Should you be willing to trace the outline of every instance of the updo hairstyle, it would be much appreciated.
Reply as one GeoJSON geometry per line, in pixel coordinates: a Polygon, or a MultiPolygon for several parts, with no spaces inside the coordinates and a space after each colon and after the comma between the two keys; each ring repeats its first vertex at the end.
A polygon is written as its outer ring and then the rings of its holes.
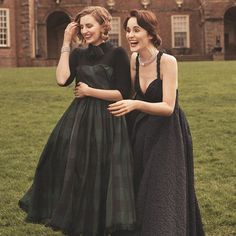
{"type": "Polygon", "coordinates": [[[128,21],[131,17],[135,17],[137,20],[138,25],[147,31],[150,36],[152,37],[151,41],[156,48],[160,46],[162,42],[162,40],[158,33],[158,22],[156,16],[153,12],[146,10],[136,10],[136,9],[130,11],[130,16],[128,16],[124,22],[123,26],[126,31],[128,21]]]}

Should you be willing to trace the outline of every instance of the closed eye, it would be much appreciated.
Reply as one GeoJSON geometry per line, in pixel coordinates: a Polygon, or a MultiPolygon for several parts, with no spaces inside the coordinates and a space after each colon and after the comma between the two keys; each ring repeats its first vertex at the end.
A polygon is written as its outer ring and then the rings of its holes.
{"type": "Polygon", "coordinates": [[[86,24],[84,25],[80,25],[79,28],[82,29],[85,27],[88,28],[92,28],[94,26],[91,24],[86,24]]]}
{"type": "Polygon", "coordinates": [[[88,28],[92,28],[94,26],[91,24],[86,24],[87,29],[88,28]]]}

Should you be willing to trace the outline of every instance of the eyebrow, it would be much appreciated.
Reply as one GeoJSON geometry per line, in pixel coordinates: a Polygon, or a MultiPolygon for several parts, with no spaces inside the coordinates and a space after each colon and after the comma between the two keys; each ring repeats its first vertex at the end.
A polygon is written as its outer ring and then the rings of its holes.
{"type": "Polygon", "coordinates": [[[80,26],[89,25],[94,25],[91,23],[87,23],[83,24],[78,25],[80,26]]]}
{"type": "Polygon", "coordinates": [[[136,25],[132,27],[129,27],[128,24],[126,28],[142,28],[138,25],[136,25]]]}
{"type": "Polygon", "coordinates": [[[141,27],[140,26],[136,26],[132,27],[127,26],[126,29],[127,30],[131,30],[131,29],[136,30],[139,29],[137,30],[141,30],[141,27]]]}

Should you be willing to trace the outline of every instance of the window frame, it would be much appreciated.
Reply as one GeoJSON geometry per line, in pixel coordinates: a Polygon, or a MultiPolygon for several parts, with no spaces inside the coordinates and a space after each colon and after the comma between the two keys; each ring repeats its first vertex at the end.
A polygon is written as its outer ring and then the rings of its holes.
{"type": "Polygon", "coordinates": [[[0,42],[0,48],[5,48],[10,47],[10,16],[9,9],[7,8],[0,8],[0,11],[5,11],[6,13],[6,32],[7,30],[6,35],[6,44],[1,44],[0,42]]]}
{"type": "Polygon", "coordinates": [[[115,19],[119,20],[117,21],[118,23],[118,32],[116,32],[112,33],[113,29],[112,21],[111,22],[111,28],[112,28],[110,32],[109,31],[109,36],[117,34],[118,36],[118,46],[121,46],[121,17],[117,16],[112,17],[112,20],[114,19],[115,19]]]}
{"type": "Polygon", "coordinates": [[[190,48],[190,28],[189,19],[190,19],[189,15],[172,15],[171,18],[171,22],[172,38],[172,48],[177,48],[175,49],[182,48],[190,48]],[[180,31],[176,31],[174,28],[175,17],[185,17],[186,19],[186,31],[183,32],[186,32],[186,46],[176,46],[175,35],[176,32],[183,33],[180,31]]]}

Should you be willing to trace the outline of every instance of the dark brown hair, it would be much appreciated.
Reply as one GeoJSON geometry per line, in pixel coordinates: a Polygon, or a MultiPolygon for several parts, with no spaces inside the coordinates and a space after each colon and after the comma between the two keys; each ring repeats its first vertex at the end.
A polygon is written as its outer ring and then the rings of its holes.
{"type": "Polygon", "coordinates": [[[123,26],[126,31],[128,21],[131,17],[135,17],[137,20],[138,25],[147,31],[148,33],[152,38],[151,40],[153,44],[156,48],[161,45],[162,41],[161,38],[158,33],[158,22],[156,16],[153,12],[146,10],[136,10],[136,9],[130,11],[130,16],[128,16],[124,22],[123,26]]]}
{"type": "MultiPolygon", "coordinates": [[[[108,38],[108,33],[111,29],[111,18],[112,18],[110,14],[105,8],[98,6],[90,6],[85,8],[77,14],[74,21],[80,24],[80,18],[86,15],[90,15],[93,16],[98,23],[104,27],[104,31],[102,34],[102,39],[106,41],[109,37],[108,38]]],[[[78,38],[82,41],[84,41],[84,39],[81,33],[81,30],[79,26],[78,34],[78,38]]]]}

